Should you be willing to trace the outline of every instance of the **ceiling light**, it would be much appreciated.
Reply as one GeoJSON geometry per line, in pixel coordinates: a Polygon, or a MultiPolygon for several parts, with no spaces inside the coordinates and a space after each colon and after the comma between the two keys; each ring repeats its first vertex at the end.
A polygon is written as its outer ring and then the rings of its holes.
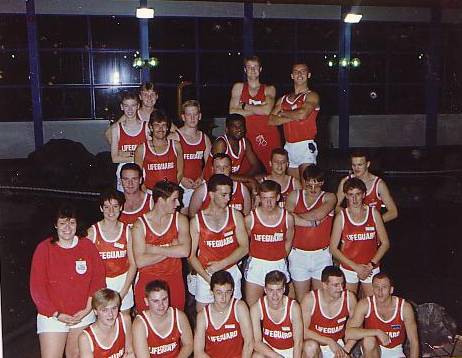
{"type": "Polygon", "coordinates": [[[347,13],[344,19],[345,24],[346,23],[359,23],[362,17],[362,15],[361,14],[347,13]]]}
{"type": "Polygon", "coordinates": [[[150,8],[137,8],[136,11],[136,16],[137,18],[146,19],[154,18],[154,9],[150,8]]]}

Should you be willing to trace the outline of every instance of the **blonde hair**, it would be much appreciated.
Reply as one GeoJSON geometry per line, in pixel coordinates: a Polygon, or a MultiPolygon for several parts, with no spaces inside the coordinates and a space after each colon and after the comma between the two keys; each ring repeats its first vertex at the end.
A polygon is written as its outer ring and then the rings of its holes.
{"type": "Polygon", "coordinates": [[[107,288],[103,288],[95,292],[92,298],[92,300],[91,304],[93,309],[96,309],[103,306],[106,306],[112,302],[115,302],[120,308],[121,299],[119,293],[113,290],[107,288]]]}
{"type": "Polygon", "coordinates": [[[198,110],[199,113],[201,110],[199,101],[194,99],[192,100],[188,100],[183,103],[181,107],[181,113],[185,114],[185,109],[188,107],[196,107],[198,110]]]}

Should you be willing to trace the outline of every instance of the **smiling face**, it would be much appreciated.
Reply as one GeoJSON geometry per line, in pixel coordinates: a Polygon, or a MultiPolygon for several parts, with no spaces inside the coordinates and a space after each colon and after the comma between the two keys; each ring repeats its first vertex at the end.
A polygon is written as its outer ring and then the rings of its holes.
{"type": "Polygon", "coordinates": [[[306,64],[295,64],[292,69],[291,75],[291,79],[293,80],[295,84],[302,85],[300,84],[305,84],[311,76],[311,74],[306,64]]]}
{"type": "Polygon", "coordinates": [[[254,60],[250,60],[245,63],[244,70],[245,74],[246,73],[248,81],[249,80],[253,80],[258,79],[260,74],[262,70],[262,68],[259,62],[254,60]]]}
{"type": "Polygon", "coordinates": [[[136,118],[137,111],[139,107],[139,102],[135,99],[124,99],[121,104],[121,109],[126,117],[131,119],[136,118]]]}
{"type": "Polygon", "coordinates": [[[159,140],[163,140],[166,139],[168,132],[168,124],[169,123],[161,121],[163,122],[155,122],[149,125],[149,128],[152,134],[152,137],[159,140]]]}
{"type": "Polygon", "coordinates": [[[155,91],[151,90],[142,90],[139,95],[139,97],[143,107],[154,107],[158,99],[158,95],[155,91]]]}
{"type": "Polygon", "coordinates": [[[149,308],[149,311],[154,315],[158,317],[162,317],[167,313],[169,306],[169,301],[168,292],[164,290],[159,290],[155,291],[151,291],[145,299],[145,301],[149,308]]]}
{"type": "Polygon", "coordinates": [[[365,159],[367,158],[363,157],[352,157],[351,160],[351,165],[353,172],[354,175],[359,178],[365,175],[368,171],[369,165],[370,167],[370,162],[365,159]]]}
{"type": "Polygon", "coordinates": [[[119,202],[115,199],[109,199],[111,200],[106,200],[103,205],[100,209],[102,212],[105,220],[113,222],[117,220],[122,210],[122,208],[119,202]]]}
{"type": "Polygon", "coordinates": [[[115,322],[118,316],[119,312],[119,306],[118,302],[114,301],[113,301],[105,305],[100,306],[94,310],[96,316],[99,323],[107,327],[111,327],[115,322]]]}
{"type": "Polygon", "coordinates": [[[282,302],[284,295],[285,290],[285,286],[284,282],[279,282],[281,283],[276,283],[266,284],[264,288],[265,293],[268,301],[271,307],[279,307],[282,302]]]}
{"type": "Polygon", "coordinates": [[[234,120],[229,123],[229,124],[226,129],[226,132],[228,136],[229,137],[237,141],[238,141],[244,137],[246,133],[245,121],[243,120],[234,120]]]}
{"type": "Polygon", "coordinates": [[[142,179],[139,174],[139,172],[135,170],[127,169],[128,170],[123,170],[121,174],[121,181],[124,193],[127,194],[134,194],[141,190],[140,187],[141,187],[142,179]]]}
{"type": "Polygon", "coordinates": [[[77,219],[75,218],[58,218],[55,224],[55,227],[57,231],[57,234],[59,241],[64,241],[69,242],[73,240],[75,236],[77,228],[77,219]]]}
{"type": "Polygon", "coordinates": [[[322,187],[324,183],[324,181],[319,181],[313,178],[309,178],[303,181],[304,188],[308,195],[313,197],[317,197],[322,190],[322,187]]]}
{"type": "Polygon", "coordinates": [[[288,166],[288,159],[286,155],[278,154],[274,154],[271,159],[270,164],[271,170],[271,174],[279,175],[283,175],[286,173],[288,166]]]}

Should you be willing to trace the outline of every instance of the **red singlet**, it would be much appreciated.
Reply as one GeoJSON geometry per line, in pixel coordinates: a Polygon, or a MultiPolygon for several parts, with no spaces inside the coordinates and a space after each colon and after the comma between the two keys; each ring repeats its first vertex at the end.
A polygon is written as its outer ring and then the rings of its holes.
{"type": "Polygon", "coordinates": [[[375,177],[373,184],[369,191],[367,192],[365,197],[364,198],[363,203],[369,206],[374,207],[380,212],[383,202],[379,194],[379,185],[382,179],[378,178],[380,177],[375,177]]]}
{"type": "Polygon", "coordinates": [[[278,322],[276,322],[270,317],[268,307],[266,296],[259,298],[259,305],[262,324],[262,335],[263,341],[270,345],[273,348],[280,350],[286,350],[294,347],[292,318],[291,311],[294,300],[285,296],[285,305],[283,318],[278,322]]]}
{"type": "MultiPolygon", "coordinates": [[[[361,223],[354,223],[350,217],[347,209],[342,209],[341,214],[343,218],[343,225],[341,239],[341,250],[346,257],[358,264],[368,264],[376,253],[378,248],[378,242],[375,221],[373,215],[373,208],[367,206],[366,218],[361,223]]],[[[352,268],[346,265],[340,264],[345,268],[352,271],[352,268]]]]}
{"type": "Polygon", "coordinates": [[[94,331],[92,325],[86,328],[84,331],[89,340],[94,357],[99,358],[119,358],[124,356],[125,350],[125,340],[126,328],[123,318],[120,314],[117,318],[115,323],[116,327],[116,335],[114,339],[109,347],[104,346],[99,340],[94,331]]]}
{"type": "MultiPolygon", "coordinates": [[[[224,153],[228,155],[231,158],[232,172],[236,174],[240,172],[240,168],[243,160],[245,157],[245,153],[246,145],[245,138],[242,138],[239,142],[239,149],[237,154],[234,153],[231,146],[226,134],[221,136],[216,139],[217,141],[221,139],[225,141],[226,145],[226,149],[224,153]]],[[[213,168],[212,164],[213,160],[213,155],[211,153],[204,170],[204,177],[207,181],[213,174],[213,168]]]]}
{"type": "MultiPolygon", "coordinates": [[[[288,175],[289,179],[284,187],[281,186],[281,190],[279,203],[278,203],[281,208],[285,208],[285,203],[289,194],[293,191],[295,190],[295,186],[294,182],[295,178],[291,176],[289,176],[288,175]]],[[[266,176],[265,175],[264,180],[274,180],[269,178],[269,176],[266,176]]]]}
{"type": "Polygon", "coordinates": [[[140,207],[137,209],[133,211],[127,211],[123,210],[118,219],[125,224],[129,225],[131,228],[136,221],[139,217],[151,210],[153,206],[152,204],[151,195],[147,193],[145,193],[144,199],[140,207]]]}
{"type": "Polygon", "coordinates": [[[312,295],[314,302],[311,314],[311,320],[309,328],[312,331],[317,333],[322,336],[331,338],[335,341],[337,341],[345,336],[346,324],[349,314],[350,309],[349,306],[349,290],[344,290],[342,294],[342,302],[339,311],[333,317],[329,317],[324,314],[321,304],[319,290],[315,290],[310,293],[312,295]]]}
{"type": "MultiPolygon", "coordinates": [[[[293,247],[307,251],[313,251],[326,248],[330,243],[330,237],[333,221],[334,211],[332,210],[322,222],[316,227],[309,227],[295,226],[295,231],[294,236],[293,247]]],[[[319,208],[323,203],[323,199],[326,193],[322,191],[314,203],[309,208],[305,201],[305,196],[303,190],[297,190],[297,199],[294,211],[295,214],[302,214],[310,212],[312,210],[319,208]]]]}
{"type": "MultiPolygon", "coordinates": [[[[228,206],[240,211],[242,211],[244,207],[244,204],[243,183],[241,183],[233,181],[233,190],[230,201],[228,204],[228,206]]],[[[205,209],[209,206],[210,202],[210,197],[208,194],[207,188],[207,184],[205,183],[204,182],[205,189],[205,193],[203,199],[203,203],[201,207],[201,211],[205,209]]]]}
{"type": "Polygon", "coordinates": [[[251,211],[251,216],[252,220],[250,236],[250,248],[249,253],[251,257],[269,261],[275,261],[283,259],[287,256],[285,248],[285,237],[287,230],[287,215],[286,210],[281,209],[280,218],[277,223],[272,225],[264,223],[257,210],[251,211]]]}
{"type": "Polygon", "coordinates": [[[242,351],[244,342],[236,312],[237,300],[233,298],[229,308],[228,314],[222,325],[216,328],[215,327],[211,314],[211,304],[204,308],[205,312],[206,325],[205,338],[205,351],[210,357],[217,358],[241,358],[242,351]]]}
{"type": "Polygon", "coordinates": [[[203,132],[200,132],[200,140],[196,143],[189,143],[183,136],[180,131],[176,131],[179,135],[180,141],[181,146],[183,150],[184,163],[183,176],[190,179],[195,180],[201,177],[204,160],[204,152],[206,148],[205,135],[203,132]]]}
{"type": "Polygon", "coordinates": [[[151,189],[159,181],[166,180],[177,183],[177,155],[173,141],[169,139],[167,149],[162,153],[154,153],[148,144],[143,144],[144,148],[143,168],[144,178],[144,183],[146,188],[151,189]]]}
{"type": "Polygon", "coordinates": [[[146,122],[143,122],[141,128],[137,134],[133,135],[128,134],[124,129],[121,123],[119,121],[118,126],[119,138],[118,147],[119,151],[126,152],[133,152],[136,150],[137,146],[142,144],[146,142],[147,138],[146,137],[146,122]]]}
{"type": "Polygon", "coordinates": [[[372,296],[372,303],[371,301],[371,297],[367,297],[369,308],[364,323],[366,329],[379,329],[389,335],[391,341],[389,345],[385,346],[387,348],[393,348],[404,343],[406,336],[406,330],[403,318],[403,309],[405,300],[394,296],[392,298],[396,298],[395,311],[392,317],[386,321],[381,318],[378,313],[376,303],[375,296],[372,296]]]}
{"type": "Polygon", "coordinates": [[[180,326],[178,316],[178,310],[170,307],[168,312],[171,316],[171,326],[169,330],[165,335],[161,335],[156,329],[149,318],[148,314],[144,311],[140,314],[138,316],[145,326],[146,338],[150,356],[151,357],[173,358],[178,356],[181,348],[181,336],[182,332],[180,326]]]}
{"type": "Polygon", "coordinates": [[[115,240],[110,240],[105,237],[100,227],[100,223],[92,224],[95,234],[94,243],[105,265],[106,273],[106,277],[116,277],[125,273],[129,270],[129,265],[127,253],[128,235],[129,226],[122,224],[119,233],[115,240]]]}
{"type": "MultiPolygon", "coordinates": [[[[315,108],[305,119],[298,121],[293,121],[283,124],[285,138],[287,142],[292,143],[314,139],[317,133],[316,120],[319,112],[319,108],[315,108]]],[[[299,93],[293,100],[289,100],[289,95],[284,95],[281,102],[281,108],[283,111],[290,112],[302,108],[305,103],[307,95],[310,91],[299,93]]]]}

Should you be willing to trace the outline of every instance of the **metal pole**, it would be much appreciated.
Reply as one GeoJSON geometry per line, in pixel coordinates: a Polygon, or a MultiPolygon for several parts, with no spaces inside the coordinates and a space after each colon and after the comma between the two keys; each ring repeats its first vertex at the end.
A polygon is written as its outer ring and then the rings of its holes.
{"type": "MultiPolygon", "coordinates": [[[[139,19],[139,30],[140,38],[139,36],[140,48],[140,55],[143,60],[148,60],[150,56],[149,55],[149,32],[148,19],[139,19]]],[[[144,66],[141,72],[141,82],[150,82],[150,69],[144,66]]],[[[140,7],[147,7],[147,0],[140,0],[140,7]]]]}
{"type": "Polygon", "coordinates": [[[349,102],[350,98],[349,93],[349,65],[351,54],[351,24],[345,23],[343,20],[345,14],[349,12],[349,7],[342,6],[339,39],[339,55],[338,78],[339,118],[339,148],[344,151],[349,148],[349,102]],[[346,59],[349,64],[343,68],[340,64],[341,59],[346,59]]]}

